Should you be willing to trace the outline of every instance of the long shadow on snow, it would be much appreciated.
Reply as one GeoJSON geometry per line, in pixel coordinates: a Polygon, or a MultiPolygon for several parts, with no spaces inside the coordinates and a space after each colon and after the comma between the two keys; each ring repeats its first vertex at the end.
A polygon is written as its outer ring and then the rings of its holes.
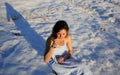
{"type": "Polygon", "coordinates": [[[32,47],[33,48],[38,51],[39,54],[42,55],[44,54],[45,42],[45,40],[39,35],[38,35],[36,31],[30,27],[30,25],[19,12],[16,11],[9,3],[5,3],[6,9],[6,16],[9,22],[11,18],[12,19],[16,26],[21,32],[24,37],[27,41],[32,47]]]}

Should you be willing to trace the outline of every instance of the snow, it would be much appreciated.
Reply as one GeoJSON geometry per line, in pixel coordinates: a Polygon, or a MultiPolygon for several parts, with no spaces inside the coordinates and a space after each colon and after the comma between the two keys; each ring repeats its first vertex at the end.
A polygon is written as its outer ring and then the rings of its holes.
{"type": "Polygon", "coordinates": [[[94,75],[120,75],[120,38],[120,1],[118,0],[83,0],[30,0],[16,0],[18,1],[10,0],[1,0],[0,3],[0,75],[53,75],[49,67],[44,63],[43,59],[43,55],[45,46],[45,42],[48,36],[51,34],[52,28],[57,20],[62,20],[60,19],[66,20],[69,25],[70,29],[70,33],[72,37],[73,47],[73,57],[81,62],[82,62],[89,66],[94,75]]]}

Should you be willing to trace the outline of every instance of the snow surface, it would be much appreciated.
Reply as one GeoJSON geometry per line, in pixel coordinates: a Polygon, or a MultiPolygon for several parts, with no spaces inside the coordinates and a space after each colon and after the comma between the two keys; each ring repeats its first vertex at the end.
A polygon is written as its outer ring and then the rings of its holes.
{"type": "Polygon", "coordinates": [[[62,19],[62,20],[66,20],[69,25],[70,29],[70,33],[72,37],[73,47],[73,54],[74,58],[84,63],[89,66],[94,75],[120,75],[120,21],[120,0],[15,0],[1,0],[0,3],[0,75],[53,75],[49,67],[44,63],[43,59],[43,55],[45,46],[45,42],[47,38],[51,33],[52,27],[54,26],[55,22],[62,19]]]}

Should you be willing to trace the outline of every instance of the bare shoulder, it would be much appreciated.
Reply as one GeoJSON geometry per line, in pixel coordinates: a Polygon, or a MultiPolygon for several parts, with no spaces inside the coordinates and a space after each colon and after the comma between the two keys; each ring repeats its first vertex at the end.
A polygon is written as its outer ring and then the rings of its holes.
{"type": "Polygon", "coordinates": [[[71,36],[69,34],[67,37],[67,40],[71,40],[71,36]]]}
{"type": "Polygon", "coordinates": [[[66,39],[67,44],[70,40],[71,42],[71,36],[69,34],[66,38],[66,39]]]}

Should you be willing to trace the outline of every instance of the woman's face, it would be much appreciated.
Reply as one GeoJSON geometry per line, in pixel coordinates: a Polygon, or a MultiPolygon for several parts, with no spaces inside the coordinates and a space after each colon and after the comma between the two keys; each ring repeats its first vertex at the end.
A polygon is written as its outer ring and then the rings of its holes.
{"type": "Polygon", "coordinates": [[[66,37],[67,33],[68,32],[64,29],[60,30],[57,34],[57,38],[59,39],[62,39],[66,37]]]}

